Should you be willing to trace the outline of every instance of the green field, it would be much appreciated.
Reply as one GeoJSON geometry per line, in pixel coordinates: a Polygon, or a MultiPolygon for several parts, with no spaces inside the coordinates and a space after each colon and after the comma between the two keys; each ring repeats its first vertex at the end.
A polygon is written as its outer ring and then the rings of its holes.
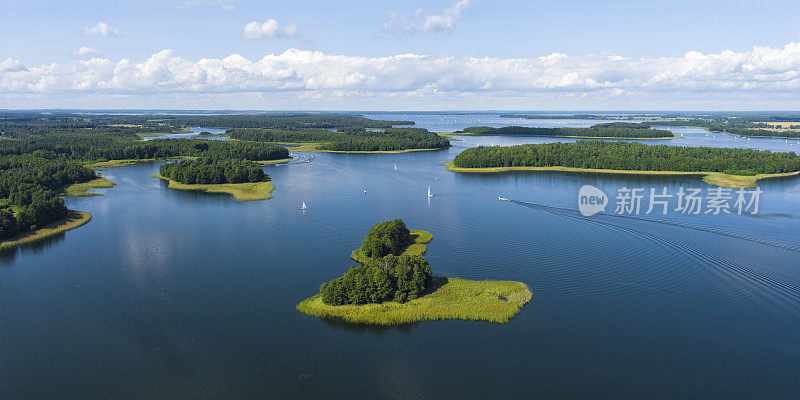
{"type": "Polygon", "coordinates": [[[436,320],[455,319],[501,323],[506,323],[519,312],[522,307],[531,300],[532,294],[528,286],[521,282],[507,281],[476,281],[457,278],[435,278],[431,292],[423,296],[405,303],[387,302],[376,304],[350,305],[333,306],[324,303],[318,294],[296,305],[299,311],[309,315],[317,317],[338,319],[354,323],[385,325],[405,324],[426,320],[436,320]]]}
{"type": "Polygon", "coordinates": [[[179,190],[200,191],[210,193],[225,193],[233,195],[237,201],[250,201],[268,199],[272,197],[270,192],[274,189],[274,185],[270,182],[257,182],[237,183],[215,184],[184,184],[164,177],[157,173],[150,176],[167,181],[168,181],[168,188],[179,190]]]}

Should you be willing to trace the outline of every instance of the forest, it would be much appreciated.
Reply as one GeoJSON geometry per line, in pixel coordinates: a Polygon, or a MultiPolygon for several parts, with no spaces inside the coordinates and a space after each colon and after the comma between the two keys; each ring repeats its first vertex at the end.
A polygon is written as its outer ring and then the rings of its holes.
{"type": "Polygon", "coordinates": [[[425,259],[417,255],[402,254],[403,250],[413,241],[410,232],[401,219],[377,223],[370,229],[360,248],[362,253],[368,257],[364,265],[351,267],[344,275],[321,285],[320,294],[324,303],[332,305],[378,303],[388,301],[405,302],[419,297],[430,284],[432,276],[431,267],[425,259]]]}
{"type": "Polygon", "coordinates": [[[46,132],[55,129],[61,130],[76,129],[92,129],[117,130],[123,132],[176,132],[180,127],[193,126],[228,129],[238,129],[249,128],[294,130],[318,128],[323,129],[365,129],[369,128],[386,129],[396,125],[414,125],[414,121],[388,121],[367,119],[359,115],[323,113],[279,113],[200,115],[174,114],[122,115],[118,114],[54,113],[43,114],[32,112],[0,112],[0,135],[7,137],[17,137],[22,133],[46,132]]]}
{"type": "Polygon", "coordinates": [[[360,248],[363,255],[367,257],[383,257],[390,254],[399,255],[413,240],[410,231],[401,219],[381,222],[373,226],[368,232],[360,248]]]}
{"type": "Polygon", "coordinates": [[[529,144],[506,147],[479,147],[467,149],[454,158],[453,166],[465,168],[503,167],[543,167],[558,166],[578,168],[624,170],[703,172],[720,172],[737,175],[748,175],[782,173],[800,171],[800,156],[792,152],[786,153],[778,153],[748,149],[697,147],[685,147],[661,145],[645,145],[640,143],[592,141],[580,141],[572,143],[529,144]]]}
{"type": "Polygon", "coordinates": [[[381,258],[368,260],[365,265],[352,267],[342,276],[321,285],[320,294],[324,303],[332,305],[378,303],[386,301],[394,301],[402,303],[416,298],[423,294],[430,283],[432,276],[431,268],[427,261],[420,256],[405,255],[397,256],[391,254],[381,258]]]}
{"type": "Polygon", "coordinates": [[[202,158],[194,160],[184,160],[176,162],[161,164],[159,171],[160,175],[178,182],[186,184],[212,184],[258,182],[269,180],[269,176],[264,173],[261,165],[255,162],[241,159],[206,159],[202,158]]]}
{"type": "Polygon", "coordinates": [[[336,131],[321,129],[293,130],[259,129],[229,130],[227,133],[230,138],[240,140],[262,142],[324,142],[320,149],[335,151],[392,151],[412,149],[429,149],[446,148],[451,145],[448,139],[425,129],[417,128],[390,128],[383,131],[375,131],[349,128],[336,131]]]}
{"type": "MultiPolygon", "coordinates": [[[[65,186],[97,179],[96,173],[83,165],[88,163],[118,159],[151,159],[181,157],[200,157],[212,167],[209,171],[227,170],[222,174],[223,179],[234,181],[255,179],[261,181],[267,179],[261,167],[251,161],[284,159],[290,156],[287,148],[264,143],[186,139],[165,139],[142,141],[139,135],[143,132],[177,131],[180,127],[153,123],[149,126],[132,126],[143,116],[102,116],[66,114],[0,113],[0,239],[5,239],[66,217],[67,212],[62,193],[65,186]]],[[[219,174],[208,173],[209,177],[219,181],[219,174]]]]}
{"type": "Polygon", "coordinates": [[[97,178],[95,173],[78,162],[66,159],[50,159],[34,155],[23,155],[21,156],[0,156],[0,198],[4,199],[0,208],[0,239],[7,239],[21,232],[27,231],[65,217],[67,210],[59,193],[62,187],[75,183],[88,181],[97,178]]]}
{"type": "Polygon", "coordinates": [[[482,127],[474,127],[466,128],[461,132],[476,135],[532,136],[553,137],[602,137],[625,138],[669,138],[674,137],[673,133],[667,130],[651,129],[649,125],[618,122],[597,124],[587,128],[546,128],[532,127],[510,126],[500,128],[482,127]]]}
{"type": "MultiPolygon", "coordinates": [[[[658,121],[648,122],[653,126],[686,126],[701,127],[713,132],[725,133],[743,136],[759,137],[794,138],[800,138],[800,130],[792,130],[780,131],[765,129],[772,127],[768,123],[752,121],[747,119],[711,118],[699,118],[694,119],[675,121],[658,121]]],[[[790,129],[799,129],[800,126],[791,126],[790,129]]],[[[764,120],[771,120],[765,117],[764,120]]],[[[776,122],[780,122],[779,118],[776,122]]]]}
{"type": "Polygon", "coordinates": [[[390,221],[385,221],[375,224],[369,231],[361,244],[361,252],[368,257],[364,265],[352,267],[343,275],[329,282],[323,283],[319,291],[324,303],[332,305],[378,303],[386,301],[394,301],[402,303],[419,297],[430,284],[432,275],[430,265],[422,256],[403,254],[403,250],[413,241],[411,233],[401,218],[390,221]]]}

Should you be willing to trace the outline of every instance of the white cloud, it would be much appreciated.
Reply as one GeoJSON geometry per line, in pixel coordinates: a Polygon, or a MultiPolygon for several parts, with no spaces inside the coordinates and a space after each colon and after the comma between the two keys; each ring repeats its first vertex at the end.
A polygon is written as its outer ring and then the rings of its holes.
{"type": "Polygon", "coordinates": [[[384,25],[384,31],[401,31],[409,33],[432,33],[444,31],[452,32],[456,26],[456,22],[461,18],[462,12],[470,6],[470,0],[460,0],[455,3],[449,8],[444,9],[438,14],[430,14],[421,8],[416,10],[414,19],[410,20],[405,16],[391,10],[389,19],[384,25]]]}
{"type": "Polygon", "coordinates": [[[214,0],[210,1],[190,0],[182,0],[184,1],[171,2],[171,6],[176,9],[181,10],[185,10],[194,9],[201,6],[213,6],[218,7],[224,11],[231,11],[235,10],[235,6],[233,0],[214,0]]]}
{"type": "Polygon", "coordinates": [[[89,47],[84,46],[72,52],[74,53],[71,54],[75,57],[83,57],[97,55],[99,54],[99,50],[89,47]]]}
{"type": "Polygon", "coordinates": [[[24,71],[25,67],[17,59],[8,58],[0,63],[0,72],[13,72],[24,71]]]}
{"type": "Polygon", "coordinates": [[[558,53],[536,58],[461,57],[402,54],[386,57],[358,57],[292,49],[253,60],[234,54],[224,58],[184,59],[165,49],[141,61],[95,58],[61,64],[53,63],[27,68],[11,57],[0,63],[0,101],[27,96],[42,98],[62,96],[150,96],[154,98],[191,93],[198,95],[251,95],[286,99],[286,105],[297,99],[317,99],[335,104],[363,104],[367,100],[389,99],[413,108],[411,102],[451,101],[456,108],[467,100],[495,109],[513,99],[523,102],[517,107],[528,109],[543,102],[575,108],[582,99],[595,99],[597,105],[604,106],[610,98],[622,99],[633,105],[656,104],[657,99],[671,99],[674,108],[696,101],[739,104],[744,108],[756,108],[762,99],[770,99],[782,108],[800,104],[800,43],[790,43],[782,48],[756,47],[744,52],[723,51],[717,54],[686,53],[684,57],[626,58],[611,53],[573,57],[558,53]]]}
{"type": "Polygon", "coordinates": [[[282,29],[281,30],[277,20],[273,19],[269,19],[263,23],[259,23],[254,21],[245,25],[243,35],[244,39],[262,39],[267,38],[271,39],[278,38],[287,38],[291,39],[300,37],[299,27],[295,24],[291,24],[282,29]]]}
{"type": "Polygon", "coordinates": [[[114,37],[119,36],[119,32],[117,29],[113,28],[104,22],[100,22],[95,25],[91,27],[84,27],[84,34],[88,35],[105,36],[109,36],[114,37]]]}

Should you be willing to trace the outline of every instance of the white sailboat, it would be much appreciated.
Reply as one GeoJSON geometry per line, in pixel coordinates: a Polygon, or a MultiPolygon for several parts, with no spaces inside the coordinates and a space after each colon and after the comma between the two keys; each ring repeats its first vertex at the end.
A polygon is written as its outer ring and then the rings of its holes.
{"type": "Polygon", "coordinates": [[[302,202],[301,210],[304,210],[304,212],[307,208],[306,203],[304,202],[302,202]]]}
{"type": "Polygon", "coordinates": [[[398,170],[398,167],[396,163],[394,165],[394,170],[398,170]]]}
{"type": "Polygon", "coordinates": [[[427,197],[430,198],[434,196],[431,192],[430,185],[428,187],[427,197]]]}
{"type": "Polygon", "coordinates": [[[366,194],[367,192],[368,191],[364,188],[363,190],[363,194],[366,194]]]}

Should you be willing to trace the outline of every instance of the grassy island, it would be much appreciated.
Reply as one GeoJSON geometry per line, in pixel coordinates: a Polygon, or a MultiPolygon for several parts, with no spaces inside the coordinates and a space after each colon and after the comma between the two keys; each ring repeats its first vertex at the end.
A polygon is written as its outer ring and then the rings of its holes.
{"type": "Polygon", "coordinates": [[[551,171],[626,174],[661,175],[685,175],[702,176],[707,183],[730,188],[754,187],[759,179],[794,176],[800,174],[800,157],[794,153],[777,153],[747,149],[696,147],[683,147],[659,145],[650,146],[638,143],[590,141],[571,143],[530,144],[506,147],[480,147],[468,149],[459,154],[452,162],[446,163],[448,171],[461,172],[490,173],[512,171],[551,171]]]}
{"type": "Polygon", "coordinates": [[[599,139],[670,139],[677,138],[673,133],[667,130],[655,129],[650,129],[650,125],[643,123],[636,124],[632,123],[616,122],[610,123],[597,124],[587,128],[568,128],[564,127],[554,128],[509,126],[500,128],[495,128],[483,126],[479,127],[470,127],[454,133],[484,136],[519,136],[542,137],[586,138],[599,139]]]}
{"type": "Polygon", "coordinates": [[[97,177],[99,178],[86,182],[72,184],[65,189],[65,193],[70,196],[77,197],[87,197],[102,196],[101,193],[90,192],[89,190],[97,188],[111,188],[117,184],[103,177],[97,177]]]}
{"type": "Polygon", "coordinates": [[[426,252],[426,246],[433,238],[429,232],[408,230],[401,219],[376,224],[368,233],[361,247],[351,254],[352,258],[364,265],[350,268],[343,276],[321,285],[320,293],[305,300],[296,306],[299,311],[315,317],[332,318],[354,323],[386,325],[411,323],[426,320],[458,319],[469,320],[481,320],[499,323],[508,322],[531,298],[532,294],[525,283],[506,281],[474,281],[455,278],[433,277],[429,263],[420,256],[426,252]]]}
{"type": "Polygon", "coordinates": [[[510,281],[478,281],[455,278],[441,278],[433,277],[434,290],[406,303],[388,302],[377,304],[349,305],[332,306],[324,303],[318,294],[297,304],[297,309],[306,314],[317,317],[339,319],[353,323],[388,325],[404,324],[428,320],[456,319],[505,323],[518,313],[523,306],[531,300],[532,294],[525,283],[510,281]]]}
{"type": "Polygon", "coordinates": [[[237,201],[250,201],[268,199],[272,198],[271,193],[274,188],[273,182],[256,182],[234,183],[212,184],[184,184],[165,177],[157,173],[152,175],[152,177],[168,181],[168,188],[177,190],[200,191],[208,193],[225,193],[233,195],[237,201]]]}
{"type": "Polygon", "coordinates": [[[52,222],[38,229],[32,231],[28,231],[13,237],[0,241],[0,250],[4,250],[30,243],[36,242],[81,226],[87,223],[91,220],[91,214],[80,211],[69,210],[66,218],[52,222]]]}

